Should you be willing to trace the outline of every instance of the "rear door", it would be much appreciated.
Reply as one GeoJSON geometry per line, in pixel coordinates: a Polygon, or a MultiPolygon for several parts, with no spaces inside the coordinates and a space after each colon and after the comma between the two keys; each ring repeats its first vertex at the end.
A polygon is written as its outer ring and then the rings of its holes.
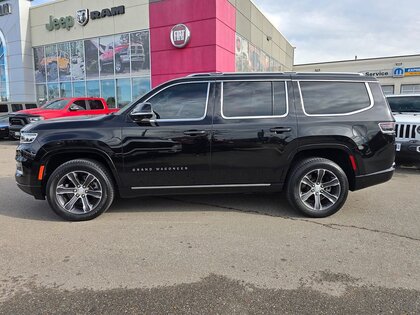
{"type": "Polygon", "coordinates": [[[87,100],[88,106],[88,112],[85,114],[92,115],[104,114],[108,113],[108,110],[106,110],[104,105],[102,101],[98,99],[89,99],[87,100]]]}
{"type": "Polygon", "coordinates": [[[268,186],[272,183],[282,182],[289,165],[289,160],[296,148],[297,121],[294,115],[294,108],[290,80],[282,80],[250,81],[227,80],[218,84],[218,103],[214,117],[212,145],[212,170],[215,184],[235,184],[256,186],[263,185],[268,186]]]}

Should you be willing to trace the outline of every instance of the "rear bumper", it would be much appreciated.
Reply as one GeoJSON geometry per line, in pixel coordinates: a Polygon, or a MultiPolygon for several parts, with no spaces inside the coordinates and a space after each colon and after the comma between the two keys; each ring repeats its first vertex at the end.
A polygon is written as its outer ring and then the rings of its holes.
{"type": "Polygon", "coordinates": [[[381,171],[369,174],[364,175],[356,176],[355,181],[355,185],[354,190],[358,190],[379,184],[389,181],[392,177],[394,173],[395,169],[395,162],[394,164],[391,168],[381,171]]]}

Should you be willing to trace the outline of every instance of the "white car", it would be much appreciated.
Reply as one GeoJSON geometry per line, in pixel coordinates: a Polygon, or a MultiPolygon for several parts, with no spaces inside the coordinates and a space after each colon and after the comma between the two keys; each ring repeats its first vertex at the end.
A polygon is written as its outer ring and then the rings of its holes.
{"type": "Polygon", "coordinates": [[[396,159],[402,162],[409,162],[420,163],[420,95],[393,95],[389,96],[386,96],[396,121],[396,159]]]}

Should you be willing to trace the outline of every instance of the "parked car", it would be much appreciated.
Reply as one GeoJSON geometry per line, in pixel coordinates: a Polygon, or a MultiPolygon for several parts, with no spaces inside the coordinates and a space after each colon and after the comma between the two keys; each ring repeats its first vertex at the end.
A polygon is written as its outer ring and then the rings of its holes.
{"type": "Polygon", "coordinates": [[[154,89],[113,115],[59,122],[49,121],[28,125],[23,129],[16,157],[17,164],[16,179],[19,188],[39,199],[47,199],[53,210],[67,220],[88,220],[96,217],[108,209],[116,196],[135,197],[150,195],[255,192],[278,192],[284,189],[291,205],[310,217],[325,217],[338,211],[345,203],[349,190],[354,191],[388,181],[393,176],[395,151],[394,119],[376,78],[355,74],[307,73],[233,74],[198,74],[168,82],[154,89]]]}
{"type": "Polygon", "coordinates": [[[9,120],[7,115],[2,115],[4,116],[0,116],[0,139],[4,139],[9,137],[9,120]]]}
{"type": "Polygon", "coordinates": [[[96,98],[76,97],[74,98],[63,98],[54,100],[45,104],[39,108],[18,111],[18,112],[9,114],[9,126],[10,138],[19,139],[20,135],[20,130],[26,125],[33,122],[55,118],[72,117],[86,115],[103,115],[118,111],[118,109],[109,109],[106,102],[103,98],[96,98]]]}
{"type": "Polygon", "coordinates": [[[392,95],[386,97],[390,106],[396,121],[396,160],[403,163],[415,163],[420,165],[420,95],[392,95]]]}

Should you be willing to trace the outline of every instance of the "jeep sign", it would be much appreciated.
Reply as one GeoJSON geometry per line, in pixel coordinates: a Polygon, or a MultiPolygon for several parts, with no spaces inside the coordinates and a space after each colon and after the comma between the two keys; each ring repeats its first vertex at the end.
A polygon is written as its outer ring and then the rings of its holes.
{"type": "Polygon", "coordinates": [[[58,18],[53,18],[53,16],[50,16],[50,19],[49,24],[46,24],[46,29],[49,31],[58,30],[61,28],[69,30],[74,26],[74,18],[71,16],[64,17],[58,18]]]}
{"type": "Polygon", "coordinates": [[[189,28],[186,25],[182,24],[176,24],[172,29],[170,35],[170,39],[173,46],[177,48],[182,48],[186,46],[189,42],[191,35],[189,28]]]}

